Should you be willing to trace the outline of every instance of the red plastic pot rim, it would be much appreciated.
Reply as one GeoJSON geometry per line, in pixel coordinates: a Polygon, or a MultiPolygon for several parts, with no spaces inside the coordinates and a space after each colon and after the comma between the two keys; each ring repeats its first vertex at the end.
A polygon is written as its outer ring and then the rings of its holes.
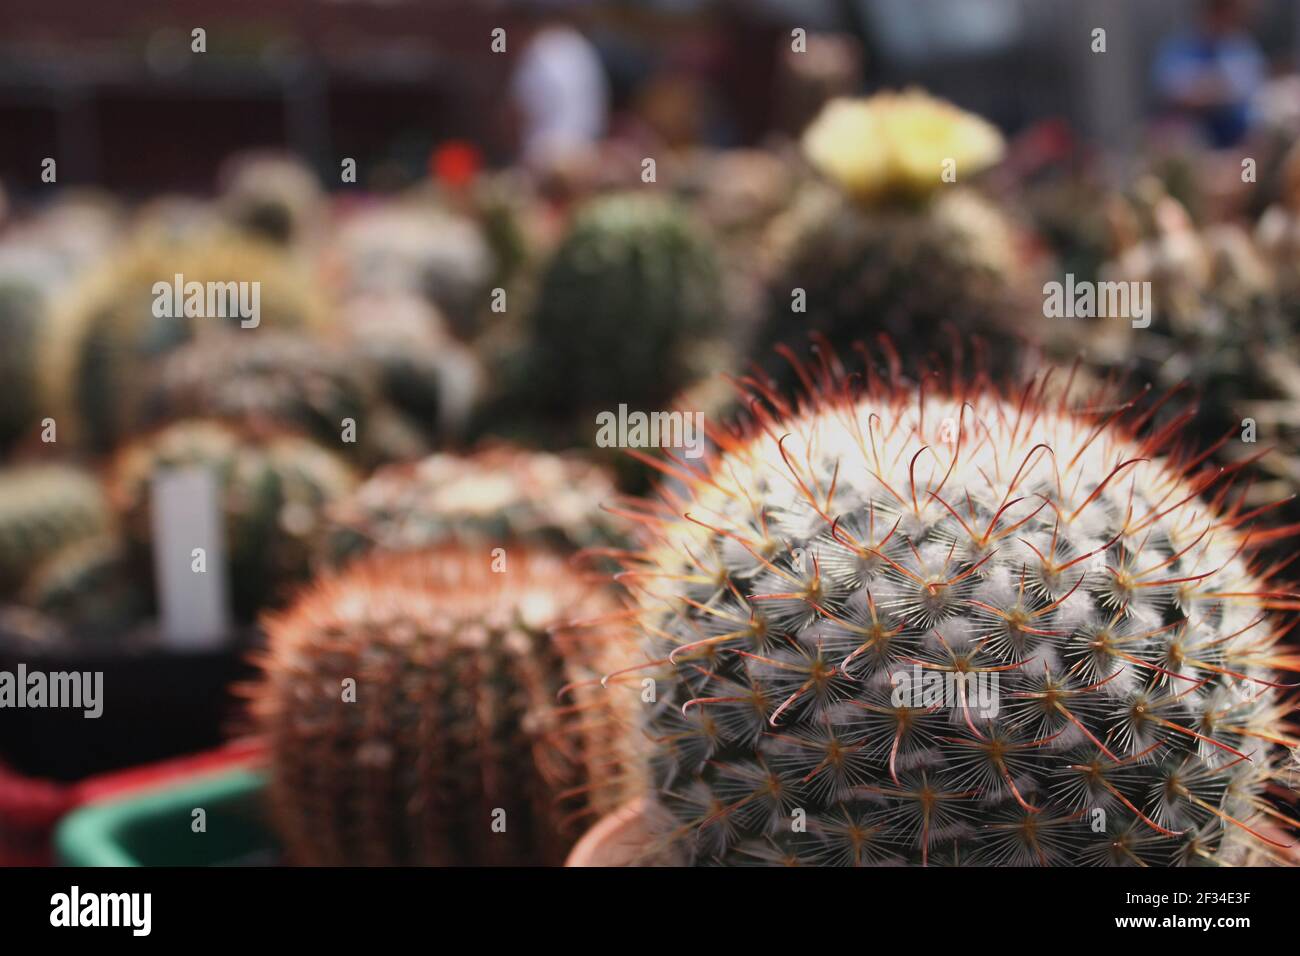
{"type": "Polygon", "coordinates": [[[77,782],[65,783],[26,776],[0,763],[0,833],[49,828],[73,807],[129,792],[170,783],[180,778],[218,771],[242,764],[259,762],[266,750],[262,742],[254,737],[232,742],[214,750],[93,776],[77,782]]]}

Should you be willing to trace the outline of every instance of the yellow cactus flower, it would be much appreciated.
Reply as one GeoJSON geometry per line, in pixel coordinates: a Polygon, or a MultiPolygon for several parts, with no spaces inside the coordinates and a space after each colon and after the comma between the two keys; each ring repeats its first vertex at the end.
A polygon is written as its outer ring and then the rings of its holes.
{"type": "Polygon", "coordinates": [[[959,180],[987,168],[1000,160],[1006,144],[998,130],[984,119],[916,89],[901,93],[882,93],[862,99],[837,98],[829,102],[804,133],[802,144],[805,155],[813,166],[858,200],[869,202],[890,198],[925,198],[942,183],[947,161],[959,180]]]}

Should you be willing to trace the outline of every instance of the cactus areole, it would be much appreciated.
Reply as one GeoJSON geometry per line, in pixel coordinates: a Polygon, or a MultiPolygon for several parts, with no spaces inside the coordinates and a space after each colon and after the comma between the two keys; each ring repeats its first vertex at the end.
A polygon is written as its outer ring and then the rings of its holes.
{"type": "Polygon", "coordinates": [[[1297,669],[1296,657],[1279,643],[1297,598],[1276,582],[1257,551],[1291,529],[1264,530],[1237,500],[1236,471],[1213,468],[1180,441],[1180,419],[1155,432],[1134,408],[1106,397],[1077,410],[1056,399],[1067,372],[1048,373],[1018,392],[1003,392],[984,382],[847,377],[830,361],[802,376],[811,397],[796,405],[763,395],[752,428],[722,435],[712,460],[671,464],[660,502],[643,506],[646,544],[621,578],[637,593],[646,663],[608,677],[606,683],[656,681],[645,720],[659,830],[652,851],[702,865],[721,863],[1057,865],[1156,865],[1281,860],[1289,843],[1283,762],[1291,746],[1277,672],[1297,669]]]}

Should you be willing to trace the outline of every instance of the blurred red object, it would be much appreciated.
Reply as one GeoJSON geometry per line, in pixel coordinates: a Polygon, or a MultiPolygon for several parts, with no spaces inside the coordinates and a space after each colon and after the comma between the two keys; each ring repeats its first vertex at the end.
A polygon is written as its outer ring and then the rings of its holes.
{"type": "Polygon", "coordinates": [[[451,187],[464,187],[474,180],[482,166],[481,153],[473,143],[460,140],[452,140],[440,144],[433,152],[430,159],[430,172],[437,181],[451,187]]]}
{"type": "Polygon", "coordinates": [[[26,777],[0,764],[0,866],[42,866],[51,863],[50,836],[57,822],[75,807],[107,798],[166,784],[181,778],[258,762],[264,753],[262,742],[251,738],[233,742],[215,750],[95,776],[70,784],[26,777]]]}
{"type": "Polygon", "coordinates": [[[1080,141],[1067,121],[1055,118],[1041,121],[1029,126],[1011,141],[1007,158],[1003,164],[1004,168],[1017,178],[1026,178],[1057,165],[1072,162],[1089,162],[1093,158],[1091,150],[1080,141]]]}
{"type": "Polygon", "coordinates": [[[0,866],[28,866],[47,865],[50,861],[49,837],[54,825],[74,804],[74,786],[26,777],[0,765],[0,866]]]}

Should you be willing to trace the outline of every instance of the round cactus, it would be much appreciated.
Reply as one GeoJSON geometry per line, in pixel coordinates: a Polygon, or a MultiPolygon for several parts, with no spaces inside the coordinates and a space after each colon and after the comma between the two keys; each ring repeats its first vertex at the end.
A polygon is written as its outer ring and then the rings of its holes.
{"type": "Polygon", "coordinates": [[[1171,198],[1162,195],[1153,206],[1153,236],[1132,244],[1102,269],[1102,279],[1149,283],[1153,308],[1152,325],[1157,333],[1200,345],[1200,340],[1226,339],[1245,334],[1276,337],[1281,332],[1271,276],[1263,258],[1248,235],[1233,225],[1220,225],[1198,231],[1184,208],[1171,198]]]}
{"type": "Polygon", "coordinates": [[[999,133],[981,119],[917,92],[831,102],[803,136],[804,155],[827,181],[809,184],[768,231],[765,270],[769,276],[767,314],[755,340],[756,351],[783,386],[794,383],[784,362],[767,362],[777,344],[804,350],[812,333],[821,336],[843,355],[858,341],[871,341],[884,331],[909,355],[919,360],[932,351],[948,354],[953,329],[987,334],[1001,328],[1000,316],[1013,303],[1019,275],[1014,229],[996,208],[972,190],[943,177],[948,163],[959,184],[999,159],[1002,148],[999,133]]]}
{"type": "Polygon", "coordinates": [[[251,152],[237,155],[224,164],[221,177],[223,181],[221,203],[233,225],[261,239],[283,245],[292,245],[312,238],[312,233],[321,223],[324,198],[319,179],[313,171],[300,161],[287,156],[266,152],[251,152]]]}
{"type": "Polygon", "coordinates": [[[55,414],[70,417],[79,437],[96,450],[109,451],[140,421],[142,402],[147,398],[159,358],[190,341],[221,335],[254,335],[268,331],[323,327],[324,308],[304,276],[273,249],[244,240],[192,238],[178,245],[158,241],[144,242],[85,281],[66,306],[43,358],[43,377],[55,414]],[[177,274],[186,283],[217,284],[246,283],[249,305],[254,287],[259,297],[256,327],[241,328],[239,317],[172,316],[158,304],[165,292],[154,292],[158,283],[172,289],[177,274]]]}
{"type": "Polygon", "coordinates": [[[379,471],[349,495],[332,504],[326,511],[324,551],[334,563],[372,549],[393,552],[420,550],[453,541],[479,544],[497,540],[523,541],[567,552],[617,545],[621,540],[611,516],[604,510],[618,495],[610,475],[601,467],[578,458],[492,445],[468,456],[437,453],[417,463],[392,466],[379,471]]]}
{"type": "Polygon", "coordinates": [[[1285,629],[1272,611],[1297,605],[1249,561],[1253,549],[1290,531],[1247,531],[1250,519],[1222,478],[1189,453],[1162,454],[1171,432],[1143,436],[1121,422],[1126,405],[1097,416],[1048,399],[1044,379],[1014,396],[959,382],[946,393],[871,376],[860,393],[829,370],[818,395],[798,409],[782,404],[757,411],[758,428],[732,439],[658,508],[647,507],[648,545],[624,577],[638,586],[648,662],[610,681],[655,678],[658,697],[647,718],[654,809],[668,821],[655,848],[694,863],[1169,865],[1268,858],[1281,844],[1273,830],[1280,745],[1293,745],[1275,671],[1298,669],[1294,656],[1275,646],[1285,629]]]}
{"type": "Polygon", "coordinates": [[[39,417],[38,353],[41,323],[45,317],[42,298],[38,288],[14,275],[0,274],[0,380],[6,382],[6,398],[0,410],[0,450],[23,436],[39,417]]]}
{"type": "Polygon", "coordinates": [[[376,397],[366,375],[343,353],[306,338],[274,332],[253,337],[230,335],[185,345],[168,355],[161,365],[156,389],[146,402],[146,414],[159,419],[202,417],[220,418],[250,427],[300,430],[324,442],[339,442],[346,418],[360,423],[359,436],[364,437],[366,414],[376,397]]]}
{"type": "Polygon", "coordinates": [[[1279,201],[1267,209],[1260,218],[1256,230],[1260,247],[1268,258],[1275,272],[1279,291],[1293,321],[1300,306],[1300,210],[1300,144],[1295,144],[1288,150],[1279,175],[1279,201]]]}
{"type": "Polygon", "coordinates": [[[466,340],[477,334],[479,317],[488,303],[486,295],[495,267],[493,252],[475,221],[415,201],[363,211],[344,223],[331,256],[347,290],[352,293],[416,293],[424,296],[444,312],[452,330],[466,340]]]}
{"type": "Polygon", "coordinates": [[[624,404],[648,411],[662,406],[675,392],[703,373],[702,362],[725,326],[714,250],[679,207],[655,198],[619,194],[597,199],[580,212],[544,273],[533,317],[528,369],[518,388],[542,412],[564,421],[624,404]]]}
{"type": "MultiPolygon", "coordinates": [[[[1194,414],[1167,404],[1155,418],[1158,425],[1178,414],[1201,435],[1239,437],[1258,426],[1258,439],[1276,451],[1250,467],[1251,478],[1270,473],[1294,474],[1298,447],[1292,406],[1299,353],[1281,308],[1285,300],[1249,235],[1231,224],[1196,230],[1181,205],[1162,194],[1153,206],[1154,236],[1131,245],[1102,269],[1103,280],[1146,284],[1149,328],[1135,328],[1132,322],[1110,318],[1056,323],[1057,351],[1081,353],[1094,368],[1110,372],[1123,370],[1163,388],[1190,388],[1198,398],[1194,414]]],[[[1215,459],[1227,462],[1257,457],[1252,443],[1232,440],[1215,452],[1215,459]]],[[[1250,504],[1262,504],[1288,494],[1276,484],[1257,483],[1251,490],[1250,504]]]]}
{"type": "Polygon", "coordinates": [[[136,623],[148,612],[148,596],[131,566],[125,544],[119,534],[103,534],[69,543],[34,568],[17,597],[18,603],[28,608],[53,616],[78,636],[85,633],[119,635],[136,623]]]}
{"type": "Polygon", "coordinates": [[[1116,220],[1125,210],[1123,197],[1106,183],[1103,177],[1090,166],[1072,166],[1057,168],[1022,186],[1017,202],[1043,251],[1050,256],[1054,274],[1074,274],[1077,280],[1096,281],[1102,264],[1114,253],[1117,244],[1116,220]]]}
{"type": "Polygon", "coordinates": [[[163,468],[199,466],[211,468],[217,480],[225,522],[225,536],[234,610],[241,620],[250,620],[262,607],[281,598],[286,587],[309,576],[311,550],[326,504],[350,491],[355,481],[353,471],[338,456],[307,439],[296,435],[250,435],[215,421],[191,420],[178,422],[132,442],[118,453],[110,469],[110,494],[122,518],[135,561],[148,568],[152,536],[150,503],[153,475],[163,468]]]}
{"type": "MultiPolygon", "coordinates": [[[[768,310],[757,339],[758,354],[769,354],[778,344],[802,350],[813,333],[821,334],[838,351],[849,352],[856,340],[871,341],[883,331],[917,360],[932,352],[947,354],[953,331],[988,334],[1000,328],[1001,315],[1012,303],[1009,290],[1016,278],[1016,260],[1012,229],[996,208],[970,190],[953,190],[938,197],[923,209],[882,210],[868,216],[844,205],[841,196],[820,187],[810,187],[767,236],[772,264],[768,310]]],[[[778,376],[785,363],[772,367],[778,376]]]]}
{"type": "Polygon", "coordinates": [[[100,535],[111,527],[111,514],[102,486],[94,475],[72,466],[32,463],[0,470],[0,593],[10,592],[19,587],[40,563],[70,543],[100,535]]]}
{"type": "Polygon", "coordinates": [[[435,441],[459,434],[465,427],[481,391],[484,376],[473,352],[451,335],[440,312],[424,300],[408,293],[388,292],[356,296],[345,308],[344,345],[371,369],[384,398],[421,433],[435,441]]]}
{"type": "Polygon", "coordinates": [[[266,621],[269,642],[264,678],[254,693],[253,712],[270,749],[272,815],[291,859],[301,864],[402,865],[556,864],[584,820],[608,809],[625,762],[606,694],[596,680],[610,662],[602,657],[615,642],[596,619],[616,612],[607,593],[584,584],[557,558],[511,546],[496,565],[488,550],[445,549],[418,555],[371,555],[339,576],[318,580],[289,610],[266,621]],[[583,629],[562,623],[585,618],[583,629]]]}
{"type": "Polygon", "coordinates": [[[5,400],[0,410],[0,450],[31,437],[40,421],[51,413],[44,398],[41,373],[44,351],[55,332],[60,315],[50,307],[58,292],[101,253],[99,244],[115,224],[72,197],[53,203],[30,221],[7,230],[0,244],[0,380],[7,384],[5,400]]]}
{"type": "Polygon", "coordinates": [[[358,362],[351,348],[293,335],[272,333],[255,336],[221,336],[183,346],[167,356],[159,368],[155,385],[142,407],[142,413],[151,425],[187,418],[216,418],[253,431],[297,431],[338,450],[344,456],[364,466],[415,459],[429,450],[424,431],[415,422],[385,400],[387,372],[378,362],[358,362]]]}

